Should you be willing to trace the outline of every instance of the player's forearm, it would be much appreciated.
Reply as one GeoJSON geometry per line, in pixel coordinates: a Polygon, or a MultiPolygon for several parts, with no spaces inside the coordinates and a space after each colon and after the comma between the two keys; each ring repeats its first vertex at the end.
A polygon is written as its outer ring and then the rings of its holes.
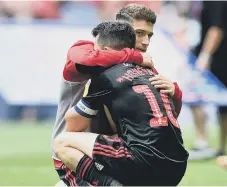
{"type": "Polygon", "coordinates": [[[173,103],[175,107],[175,111],[177,115],[177,117],[179,116],[182,106],[182,92],[177,83],[175,81],[174,85],[175,87],[175,91],[173,97],[173,103]]]}
{"type": "Polygon", "coordinates": [[[89,54],[87,54],[85,58],[82,59],[79,63],[83,65],[90,66],[101,66],[106,67],[127,62],[132,62],[141,63],[142,65],[143,59],[142,54],[134,49],[124,48],[126,49],[120,50],[122,51],[108,50],[100,50],[90,51],[89,54]]]}
{"type": "Polygon", "coordinates": [[[84,121],[79,120],[75,119],[71,119],[67,121],[66,124],[66,132],[82,132],[86,130],[89,126],[90,123],[86,123],[85,125],[84,121]]]}
{"type": "Polygon", "coordinates": [[[79,42],[74,45],[69,51],[68,57],[75,63],[87,66],[100,66],[107,67],[118,63],[131,62],[143,63],[143,58],[141,54],[137,51],[134,49],[129,49],[127,48],[120,51],[110,50],[94,50],[94,45],[90,42],[82,41],[84,42],[79,42]]]}
{"type": "Polygon", "coordinates": [[[74,109],[75,108],[72,108],[68,110],[65,115],[66,129],[67,132],[82,132],[86,130],[90,125],[91,121],[91,119],[84,117],[77,113],[74,109]]]}
{"type": "Polygon", "coordinates": [[[210,56],[212,56],[218,48],[222,40],[223,36],[223,32],[221,28],[214,26],[210,28],[207,33],[206,36],[202,49],[202,51],[201,52],[210,56]]]}
{"type": "Polygon", "coordinates": [[[75,153],[74,149],[73,149],[69,147],[65,147],[63,146],[59,147],[55,146],[55,153],[59,159],[63,162],[66,167],[75,172],[76,170],[75,163],[78,163],[74,160],[76,159],[75,157],[75,153]]]}

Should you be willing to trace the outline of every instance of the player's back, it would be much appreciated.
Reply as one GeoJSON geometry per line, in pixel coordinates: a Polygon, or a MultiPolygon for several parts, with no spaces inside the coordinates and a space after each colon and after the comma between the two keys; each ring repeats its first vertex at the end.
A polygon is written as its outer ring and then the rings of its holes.
{"type": "Polygon", "coordinates": [[[113,119],[117,125],[117,129],[120,137],[122,137],[130,149],[136,153],[136,160],[143,162],[152,159],[166,159],[178,162],[187,160],[188,154],[183,145],[183,142],[179,125],[176,119],[173,103],[171,98],[164,94],[160,94],[159,90],[158,90],[152,86],[149,80],[154,74],[152,70],[144,68],[131,64],[125,64],[114,66],[101,74],[110,82],[113,89],[112,97],[107,104],[113,119]]]}

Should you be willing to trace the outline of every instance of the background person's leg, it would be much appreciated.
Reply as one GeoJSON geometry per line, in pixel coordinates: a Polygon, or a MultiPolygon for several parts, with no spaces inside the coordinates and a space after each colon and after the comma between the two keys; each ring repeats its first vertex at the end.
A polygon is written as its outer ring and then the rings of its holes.
{"type": "Polygon", "coordinates": [[[224,155],[225,153],[227,141],[227,107],[219,107],[219,115],[220,131],[220,145],[218,155],[221,156],[219,155],[224,155]]]}
{"type": "Polygon", "coordinates": [[[204,112],[203,106],[199,105],[200,106],[193,106],[191,107],[193,116],[194,124],[195,122],[196,137],[196,141],[204,142],[200,144],[195,144],[195,146],[199,148],[203,148],[208,146],[208,138],[206,126],[206,121],[207,123],[206,117],[205,110],[204,112]]]}
{"type": "Polygon", "coordinates": [[[219,166],[223,168],[227,169],[227,156],[221,156],[217,157],[217,160],[216,161],[219,166]]]}
{"type": "Polygon", "coordinates": [[[207,120],[205,111],[203,107],[203,105],[194,105],[196,106],[191,106],[192,113],[193,115],[193,119],[195,126],[196,138],[192,148],[193,149],[189,151],[189,160],[200,160],[205,159],[212,158],[216,156],[216,150],[210,147],[209,148],[208,138],[208,134],[207,130],[208,128],[206,122],[207,124],[207,120]]]}

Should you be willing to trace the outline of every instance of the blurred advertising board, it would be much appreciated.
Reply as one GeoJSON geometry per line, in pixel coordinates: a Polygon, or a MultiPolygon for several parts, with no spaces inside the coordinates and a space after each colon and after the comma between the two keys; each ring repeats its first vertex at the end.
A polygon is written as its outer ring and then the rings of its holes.
{"type": "MultiPolygon", "coordinates": [[[[0,92],[3,98],[10,104],[57,104],[60,88],[60,83],[62,76],[62,72],[68,50],[71,45],[78,40],[92,40],[91,31],[93,25],[67,25],[46,23],[44,24],[32,24],[28,23],[22,24],[17,24],[1,23],[0,30],[0,48],[1,52],[0,59],[1,66],[0,71],[0,92]]],[[[227,105],[227,92],[223,85],[209,72],[200,73],[194,68],[193,64],[189,64],[189,57],[194,57],[190,54],[179,47],[168,33],[157,27],[156,27],[154,36],[151,41],[148,51],[151,55],[159,72],[165,75],[174,81],[178,81],[183,91],[183,101],[188,104],[203,102],[211,102],[216,104],[227,105]]]]}

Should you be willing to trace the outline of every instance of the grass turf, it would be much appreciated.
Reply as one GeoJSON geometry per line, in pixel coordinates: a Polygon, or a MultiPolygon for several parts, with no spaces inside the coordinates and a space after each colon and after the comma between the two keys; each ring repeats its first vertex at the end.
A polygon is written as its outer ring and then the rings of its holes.
{"type": "MultiPolygon", "coordinates": [[[[0,186],[54,186],[59,180],[57,175],[53,168],[50,149],[50,140],[53,122],[39,124],[34,122],[27,123],[17,122],[8,122],[8,124],[0,125],[0,186]]],[[[189,162],[187,172],[180,185],[187,186],[227,186],[227,172],[217,166],[214,159],[211,160],[195,162],[189,162]]],[[[193,139],[193,133],[192,129],[184,126],[183,131],[186,147],[190,147],[193,139]]],[[[211,143],[213,146],[217,145],[217,138],[213,134],[211,143]]],[[[213,126],[211,130],[217,134],[213,126]]],[[[5,121],[0,124],[6,123],[5,121]]]]}

